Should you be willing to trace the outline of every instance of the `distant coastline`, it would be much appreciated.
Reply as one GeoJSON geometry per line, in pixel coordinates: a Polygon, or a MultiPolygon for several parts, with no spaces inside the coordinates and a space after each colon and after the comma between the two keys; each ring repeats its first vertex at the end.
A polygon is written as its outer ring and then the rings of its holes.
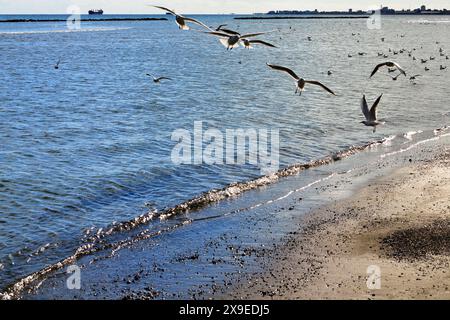
{"type": "Polygon", "coordinates": [[[272,20],[293,19],[366,19],[370,17],[369,15],[348,16],[338,15],[333,16],[331,15],[309,16],[297,16],[281,15],[271,16],[266,15],[262,16],[257,16],[237,17],[233,18],[236,20],[272,20]]]}
{"type": "Polygon", "coordinates": [[[310,15],[308,16],[315,15],[349,15],[353,16],[362,15],[372,14],[378,11],[382,15],[450,15],[450,10],[444,9],[441,10],[437,9],[427,9],[425,5],[421,7],[413,10],[409,9],[396,10],[388,7],[381,7],[377,10],[373,9],[365,10],[356,10],[350,9],[347,11],[328,11],[308,10],[303,11],[299,10],[284,10],[270,11],[266,13],[259,13],[254,15],[310,15]]]}
{"type": "MultiPolygon", "coordinates": [[[[146,18],[142,17],[144,18],[81,18],[80,21],[85,22],[110,21],[166,21],[169,19],[165,18],[146,18]]],[[[37,22],[65,22],[66,20],[67,19],[62,19],[56,18],[54,19],[15,19],[1,20],[0,18],[0,23],[28,23],[37,22]]]]}

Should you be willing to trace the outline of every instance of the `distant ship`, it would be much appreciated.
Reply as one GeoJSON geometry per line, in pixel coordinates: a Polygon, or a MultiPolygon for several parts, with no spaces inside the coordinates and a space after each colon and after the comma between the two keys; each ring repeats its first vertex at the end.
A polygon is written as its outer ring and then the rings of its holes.
{"type": "Polygon", "coordinates": [[[101,9],[97,10],[90,10],[88,11],[89,15],[101,15],[103,14],[103,10],[101,9]]]}

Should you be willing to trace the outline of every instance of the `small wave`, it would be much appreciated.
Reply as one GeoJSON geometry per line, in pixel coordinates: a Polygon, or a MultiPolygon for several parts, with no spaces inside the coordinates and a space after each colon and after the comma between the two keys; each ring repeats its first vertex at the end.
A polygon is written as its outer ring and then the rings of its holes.
{"type": "Polygon", "coordinates": [[[389,146],[392,145],[392,141],[396,138],[397,138],[397,135],[392,135],[390,136],[385,138],[383,142],[383,145],[389,146]]]}
{"type": "Polygon", "coordinates": [[[403,137],[408,140],[412,141],[412,137],[417,134],[423,133],[423,131],[421,130],[417,131],[411,131],[404,134],[403,137]]]}
{"type": "MultiPolygon", "coordinates": [[[[381,159],[401,153],[408,151],[418,146],[429,142],[438,140],[443,137],[449,136],[450,134],[450,133],[444,133],[448,128],[449,127],[445,126],[444,127],[434,130],[434,137],[418,141],[418,142],[412,144],[405,148],[402,148],[398,150],[388,153],[380,155],[381,159]]],[[[418,132],[415,133],[419,133],[419,130],[418,132]]]]}

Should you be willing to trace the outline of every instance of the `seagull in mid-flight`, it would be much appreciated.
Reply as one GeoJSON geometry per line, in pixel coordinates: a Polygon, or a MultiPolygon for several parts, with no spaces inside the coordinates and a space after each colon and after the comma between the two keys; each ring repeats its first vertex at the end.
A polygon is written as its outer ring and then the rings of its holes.
{"type": "Polygon", "coordinates": [[[176,13],[172,10],[164,7],[158,6],[151,6],[162,10],[163,10],[174,16],[175,16],[175,20],[179,28],[180,29],[184,30],[188,30],[190,29],[188,25],[187,26],[187,22],[190,22],[196,24],[205,28],[209,30],[211,30],[211,28],[210,28],[201,22],[195,19],[183,16],[176,13]]]}
{"type": "Polygon", "coordinates": [[[360,122],[367,126],[371,126],[374,127],[373,132],[374,134],[376,131],[376,126],[377,126],[384,123],[378,121],[377,116],[377,107],[383,95],[382,93],[377,99],[372,106],[370,111],[364,94],[363,97],[361,101],[361,109],[366,119],[366,120],[360,122]]]}
{"type": "Polygon", "coordinates": [[[171,78],[162,76],[163,77],[155,77],[151,74],[145,74],[150,77],[151,77],[154,83],[159,83],[157,84],[161,83],[162,80],[172,80],[171,78]]]}
{"type": "MultiPolygon", "coordinates": [[[[224,32],[220,32],[213,31],[209,32],[205,32],[205,33],[216,36],[220,38],[219,41],[228,49],[226,50],[231,50],[234,48],[238,47],[240,42],[242,41],[249,40],[246,38],[254,37],[265,34],[264,32],[249,34],[240,35],[238,34],[232,35],[224,32]]],[[[261,41],[258,43],[262,44],[261,41]]],[[[244,44],[245,46],[245,41],[244,44]]]]}
{"type": "Polygon", "coordinates": [[[306,80],[302,78],[301,78],[292,70],[286,67],[275,65],[274,65],[267,63],[267,66],[275,70],[285,72],[289,74],[296,82],[296,89],[295,93],[299,92],[300,94],[301,95],[304,88],[306,84],[310,84],[319,86],[323,88],[325,90],[333,95],[335,95],[335,93],[330,89],[321,83],[317,81],[311,80],[306,80]]]}
{"type": "Polygon", "coordinates": [[[381,63],[376,66],[372,72],[370,76],[370,78],[382,67],[386,66],[390,68],[394,68],[396,69],[402,74],[406,77],[406,73],[404,70],[398,63],[389,61],[387,62],[381,63]]]}

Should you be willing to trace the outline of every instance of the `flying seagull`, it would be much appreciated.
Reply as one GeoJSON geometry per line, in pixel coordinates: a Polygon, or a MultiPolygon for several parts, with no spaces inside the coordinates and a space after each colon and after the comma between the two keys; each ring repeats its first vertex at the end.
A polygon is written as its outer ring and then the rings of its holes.
{"type": "Polygon", "coordinates": [[[412,81],[416,80],[418,76],[419,77],[422,75],[418,74],[417,75],[411,76],[409,80],[412,81]]]}
{"type": "Polygon", "coordinates": [[[164,7],[158,6],[152,6],[154,7],[165,11],[174,16],[175,16],[175,20],[179,28],[180,29],[184,30],[188,30],[190,29],[188,25],[187,26],[187,22],[190,22],[196,24],[205,28],[209,30],[211,30],[210,28],[201,22],[195,19],[187,17],[185,17],[176,13],[172,10],[164,7]]]}
{"type": "Polygon", "coordinates": [[[379,122],[377,118],[377,107],[383,95],[382,93],[377,99],[372,106],[370,111],[364,94],[363,97],[361,101],[361,109],[366,119],[366,120],[360,122],[367,126],[371,126],[374,127],[373,132],[374,134],[376,131],[376,126],[377,126],[383,123],[379,122]]]}
{"type": "Polygon", "coordinates": [[[330,89],[321,83],[317,81],[310,80],[306,80],[299,77],[295,72],[290,69],[286,67],[275,65],[274,65],[267,63],[267,66],[275,70],[285,72],[289,74],[296,82],[296,89],[295,93],[299,92],[301,96],[301,94],[306,84],[310,84],[319,86],[321,87],[328,92],[334,95],[336,94],[330,89]]]}
{"type": "Polygon", "coordinates": [[[390,61],[382,63],[381,63],[376,66],[372,72],[370,76],[370,79],[381,67],[386,66],[390,68],[396,68],[402,74],[406,77],[406,73],[400,66],[400,65],[395,62],[391,62],[390,61]]]}
{"type": "Polygon", "coordinates": [[[154,77],[154,76],[150,74],[145,74],[148,76],[152,78],[154,83],[159,83],[163,80],[172,80],[171,78],[167,77],[154,77]]]}
{"type": "Polygon", "coordinates": [[[260,40],[255,40],[241,39],[241,43],[246,49],[250,49],[252,48],[252,44],[261,44],[269,47],[276,48],[277,48],[276,46],[270,43],[260,40]]]}
{"type": "Polygon", "coordinates": [[[254,37],[261,35],[266,33],[259,33],[240,35],[231,35],[224,32],[217,32],[214,31],[210,32],[205,32],[205,33],[217,36],[222,44],[228,49],[226,50],[231,50],[239,46],[239,42],[247,40],[247,38],[254,37]]]}

